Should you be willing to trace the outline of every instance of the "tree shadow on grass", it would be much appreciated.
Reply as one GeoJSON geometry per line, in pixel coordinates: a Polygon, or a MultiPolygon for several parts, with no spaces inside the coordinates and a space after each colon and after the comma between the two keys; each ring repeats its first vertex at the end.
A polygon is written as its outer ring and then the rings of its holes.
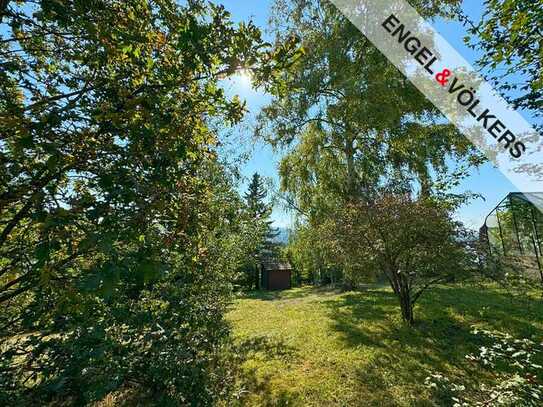
{"type": "Polygon", "coordinates": [[[418,393],[427,391],[423,385],[424,380],[431,372],[446,372],[455,377],[462,377],[465,383],[473,380],[475,366],[466,361],[465,355],[473,352],[482,344],[481,339],[472,333],[471,323],[483,323],[495,329],[509,328],[507,332],[524,337],[535,335],[541,337],[541,329],[535,325],[543,315],[543,303],[534,300],[527,305],[525,301],[513,301],[505,294],[490,289],[454,287],[435,289],[422,298],[415,311],[416,323],[413,328],[402,323],[399,317],[400,310],[398,300],[392,292],[368,289],[364,292],[350,293],[326,302],[332,322],[331,328],[340,334],[340,338],[346,347],[359,349],[366,347],[366,351],[374,357],[362,367],[355,367],[357,380],[361,395],[372,395],[376,400],[368,400],[367,405],[378,405],[388,398],[387,405],[395,405],[394,394],[388,389],[393,386],[404,387],[405,391],[411,394],[412,402],[419,405],[418,393]]]}
{"type": "MultiPolygon", "coordinates": [[[[276,292],[262,291],[249,293],[246,297],[266,301],[301,299],[305,297],[324,306],[330,320],[328,328],[339,334],[340,346],[353,351],[353,361],[349,367],[355,405],[403,405],[432,405],[429,392],[424,385],[424,379],[433,372],[440,372],[469,386],[488,373],[466,360],[465,355],[475,352],[483,343],[482,339],[471,332],[473,324],[507,332],[519,337],[542,336],[543,302],[537,298],[521,299],[512,297],[506,293],[492,288],[464,286],[437,287],[424,294],[415,310],[416,325],[412,328],[401,322],[398,298],[389,290],[374,286],[358,292],[350,292],[337,296],[338,291],[327,288],[306,287],[276,292]]],[[[284,369],[303,361],[296,350],[274,336],[252,337],[241,344],[248,360],[253,359],[244,370],[243,387],[246,392],[240,400],[240,405],[300,405],[302,396],[281,379],[284,369]]]]}
{"type": "Polygon", "coordinates": [[[367,346],[374,346],[379,347],[383,345],[369,328],[378,325],[385,327],[387,318],[390,313],[391,302],[395,298],[393,294],[385,291],[377,291],[365,290],[364,293],[349,293],[342,296],[338,299],[327,300],[322,303],[329,308],[329,316],[332,321],[332,329],[340,333],[343,341],[348,347],[367,346]]]}
{"type": "Polygon", "coordinates": [[[305,286],[284,290],[278,290],[274,291],[258,290],[248,292],[243,294],[240,298],[266,301],[299,299],[306,297],[309,295],[317,295],[321,296],[326,295],[332,295],[336,294],[340,291],[337,289],[325,286],[324,287],[305,286]]]}
{"type": "Polygon", "coordinates": [[[261,370],[262,362],[270,362],[278,359],[283,364],[290,364],[297,363],[299,359],[295,348],[287,344],[280,338],[268,336],[256,336],[242,340],[236,344],[235,348],[240,366],[245,362],[254,359],[259,360],[258,366],[241,367],[240,374],[240,395],[236,404],[240,406],[251,405],[256,404],[251,400],[251,396],[258,395],[258,405],[269,406],[290,406],[299,404],[299,398],[297,394],[287,389],[279,389],[271,384],[276,372],[264,373],[261,370]]]}
{"type": "Polygon", "coordinates": [[[285,343],[283,340],[276,337],[268,336],[262,335],[264,336],[256,336],[244,339],[236,344],[235,349],[238,354],[245,360],[257,354],[261,354],[262,358],[267,360],[274,359],[295,359],[297,351],[295,348],[285,343]]]}
{"type": "MultiPolygon", "coordinates": [[[[463,326],[449,318],[437,321],[422,320],[413,327],[406,326],[399,318],[399,302],[392,292],[380,290],[367,290],[363,293],[350,293],[339,298],[339,300],[326,302],[332,322],[331,328],[340,334],[340,339],[345,347],[359,350],[368,355],[368,359],[353,365],[354,377],[356,381],[355,392],[366,398],[365,405],[405,405],[405,398],[412,398],[411,402],[420,405],[420,393],[425,391],[423,384],[426,377],[433,371],[449,371],[452,364],[463,371],[463,375],[470,376],[466,369],[464,355],[475,349],[470,346],[472,339],[469,327],[463,326]],[[402,401],[397,399],[403,397],[402,401]]],[[[418,316],[423,317],[419,310],[418,316]]]]}
{"type": "Polygon", "coordinates": [[[534,296],[523,297],[513,296],[506,291],[493,289],[486,287],[464,286],[462,287],[438,287],[434,289],[421,299],[421,308],[425,311],[427,319],[435,318],[447,308],[453,311],[456,315],[485,325],[493,329],[507,332],[518,337],[543,337],[543,300],[534,296]],[[435,303],[441,304],[440,310],[431,305],[435,303]]]}

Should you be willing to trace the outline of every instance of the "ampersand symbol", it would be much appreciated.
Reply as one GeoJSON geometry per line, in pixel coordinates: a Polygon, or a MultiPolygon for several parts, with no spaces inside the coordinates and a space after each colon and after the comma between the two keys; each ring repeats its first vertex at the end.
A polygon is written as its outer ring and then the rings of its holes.
{"type": "Polygon", "coordinates": [[[437,82],[441,84],[441,86],[445,86],[448,81],[448,79],[447,78],[452,74],[450,70],[449,69],[445,69],[441,72],[436,74],[436,78],[437,82]]]}

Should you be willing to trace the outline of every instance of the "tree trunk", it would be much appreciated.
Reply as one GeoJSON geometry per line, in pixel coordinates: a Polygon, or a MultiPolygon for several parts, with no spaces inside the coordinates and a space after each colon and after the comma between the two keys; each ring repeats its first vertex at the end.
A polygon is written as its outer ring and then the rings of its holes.
{"type": "Polygon", "coordinates": [[[258,290],[260,289],[260,274],[261,266],[258,264],[256,265],[254,279],[255,289],[258,290]]]}
{"type": "Polygon", "coordinates": [[[421,190],[420,195],[422,198],[426,198],[430,197],[431,191],[431,180],[429,176],[426,171],[421,171],[423,172],[419,172],[419,178],[421,186],[421,190]]]}
{"type": "Polygon", "coordinates": [[[10,0],[0,0],[0,24],[2,21],[4,16],[5,16],[7,9],[8,6],[10,2],[10,0]]]}
{"type": "Polygon", "coordinates": [[[352,277],[352,271],[347,265],[344,269],[343,279],[342,290],[345,291],[351,291],[353,290],[355,286],[355,282],[352,277]]]}
{"type": "Polygon", "coordinates": [[[392,289],[399,299],[402,317],[402,319],[410,326],[414,325],[413,308],[414,305],[411,300],[411,293],[407,282],[398,271],[398,269],[392,262],[384,265],[383,273],[387,278],[392,289]]]}
{"type": "Polygon", "coordinates": [[[413,305],[411,301],[409,292],[405,292],[404,290],[400,290],[400,303],[402,318],[410,327],[414,324],[413,309],[413,305]]]}
{"type": "Polygon", "coordinates": [[[349,279],[344,280],[343,289],[345,291],[353,291],[354,287],[354,286],[353,282],[349,279]]]}
{"type": "Polygon", "coordinates": [[[345,142],[344,152],[346,160],[347,166],[347,194],[350,200],[356,198],[356,176],[354,158],[354,139],[349,136],[345,142]]]}

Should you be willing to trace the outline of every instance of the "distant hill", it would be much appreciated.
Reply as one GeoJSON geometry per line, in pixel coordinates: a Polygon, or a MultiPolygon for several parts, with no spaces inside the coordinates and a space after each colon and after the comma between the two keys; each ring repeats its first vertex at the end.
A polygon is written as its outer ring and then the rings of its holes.
{"type": "Polygon", "coordinates": [[[274,241],[277,243],[283,244],[287,244],[290,233],[290,229],[285,227],[279,227],[275,229],[279,232],[274,241]]]}

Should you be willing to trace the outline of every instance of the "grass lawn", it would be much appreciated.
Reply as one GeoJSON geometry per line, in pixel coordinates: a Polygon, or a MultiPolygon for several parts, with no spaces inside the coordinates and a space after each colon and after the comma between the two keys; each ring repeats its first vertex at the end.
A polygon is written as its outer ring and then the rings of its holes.
{"type": "Polygon", "coordinates": [[[280,292],[255,292],[237,300],[228,316],[233,325],[234,335],[242,353],[246,354],[242,365],[244,393],[242,405],[383,406],[434,406],[423,380],[430,372],[440,372],[469,383],[485,377],[489,374],[466,360],[465,355],[477,349],[480,339],[471,333],[471,325],[499,330],[523,337],[533,337],[543,340],[543,301],[538,297],[513,297],[495,288],[470,287],[436,288],[423,296],[415,310],[416,328],[407,328],[400,320],[397,299],[389,289],[378,287],[370,288],[362,292],[341,293],[317,288],[303,287],[280,292]]]}

